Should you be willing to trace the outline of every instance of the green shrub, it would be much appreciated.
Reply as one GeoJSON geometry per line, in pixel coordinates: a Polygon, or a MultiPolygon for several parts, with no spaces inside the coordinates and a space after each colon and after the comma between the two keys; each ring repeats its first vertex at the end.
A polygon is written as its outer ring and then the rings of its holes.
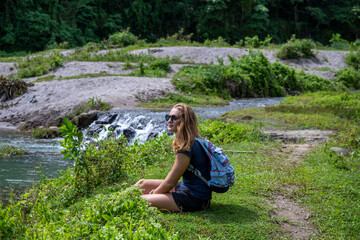
{"type": "Polygon", "coordinates": [[[228,44],[225,39],[223,37],[219,36],[217,39],[211,40],[207,39],[204,41],[204,45],[207,46],[220,47],[224,47],[229,46],[229,42],[228,44]]]}
{"type": "Polygon", "coordinates": [[[108,40],[110,44],[112,44],[117,45],[121,47],[125,47],[130,45],[134,45],[138,40],[138,39],[135,35],[131,33],[129,29],[125,29],[127,30],[110,35],[108,40]]]}
{"type": "Polygon", "coordinates": [[[154,70],[158,69],[167,72],[169,72],[171,68],[170,67],[170,61],[169,57],[165,57],[167,58],[158,58],[155,60],[151,62],[150,61],[149,67],[154,70]]]}
{"type": "Polygon", "coordinates": [[[105,111],[109,109],[110,107],[108,103],[104,102],[101,99],[93,97],[88,99],[90,100],[89,101],[78,107],[74,109],[70,112],[66,114],[66,117],[70,119],[72,121],[77,122],[77,118],[76,117],[83,113],[85,113],[89,112],[93,110],[105,111]]]}
{"type": "Polygon", "coordinates": [[[340,50],[349,49],[350,45],[348,41],[340,37],[342,36],[338,33],[335,34],[333,34],[331,39],[328,41],[332,44],[331,45],[332,48],[340,50]]]}
{"type": "Polygon", "coordinates": [[[25,150],[18,147],[16,147],[9,145],[3,145],[5,146],[0,146],[0,157],[8,157],[20,155],[25,155],[29,153],[25,150]]]}
{"type": "Polygon", "coordinates": [[[345,61],[348,65],[356,69],[356,70],[360,70],[360,50],[359,50],[355,52],[351,52],[346,56],[345,61]]]}
{"type": "Polygon", "coordinates": [[[46,139],[55,138],[60,136],[59,131],[59,129],[57,128],[52,127],[48,128],[40,127],[42,128],[33,129],[31,133],[31,134],[33,138],[42,139],[46,139]]]}
{"type": "Polygon", "coordinates": [[[315,55],[312,51],[313,48],[315,48],[315,45],[311,40],[307,39],[296,39],[294,34],[291,39],[285,44],[284,44],[276,54],[280,59],[290,59],[307,58],[314,57],[315,55]]]}
{"type": "Polygon", "coordinates": [[[63,65],[64,61],[64,56],[58,53],[51,53],[47,56],[43,55],[31,56],[32,57],[22,58],[18,59],[16,64],[19,69],[19,71],[15,74],[20,78],[27,78],[39,76],[49,73],[50,71],[55,69],[63,65]]]}
{"type": "Polygon", "coordinates": [[[0,97],[5,99],[6,100],[10,100],[15,98],[27,92],[29,86],[33,86],[33,83],[28,83],[21,79],[20,79],[15,75],[11,75],[7,77],[0,75],[0,97]]]}
{"type": "Polygon", "coordinates": [[[335,80],[336,82],[344,84],[344,85],[350,89],[354,89],[356,90],[360,89],[360,72],[353,68],[354,67],[348,67],[350,68],[345,68],[338,71],[335,80]]]}
{"type": "Polygon", "coordinates": [[[216,121],[208,120],[203,120],[199,125],[199,130],[202,137],[206,138],[214,143],[219,144],[231,143],[238,142],[244,142],[242,141],[251,142],[262,141],[266,140],[270,137],[263,133],[257,124],[251,125],[231,122],[227,123],[220,120],[214,120],[216,121]]]}

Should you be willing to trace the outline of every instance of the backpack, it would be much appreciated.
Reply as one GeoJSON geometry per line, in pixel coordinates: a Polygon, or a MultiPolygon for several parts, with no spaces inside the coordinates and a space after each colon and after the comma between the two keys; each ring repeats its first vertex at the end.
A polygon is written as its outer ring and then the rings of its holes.
{"type": "Polygon", "coordinates": [[[199,170],[195,168],[190,164],[187,169],[188,170],[193,173],[200,178],[209,186],[212,191],[219,193],[223,193],[228,191],[229,187],[234,185],[235,178],[235,174],[233,166],[229,162],[229,158],[223,153],[223,149],[217,147],[209,141],[205,139],[195,138],[195,140],[199,142],[202,147],[209,158],[210,162],[210,180],[208,181],[202,176],[199,170]]]}

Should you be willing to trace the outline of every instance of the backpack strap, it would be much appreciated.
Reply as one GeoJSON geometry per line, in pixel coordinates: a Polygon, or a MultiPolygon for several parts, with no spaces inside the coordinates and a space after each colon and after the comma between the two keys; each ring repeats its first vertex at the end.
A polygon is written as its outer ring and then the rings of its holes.
{"type": "Polygon", "coordinates": [[[189,163],[187,170],[188,170],[193,173],[193,174],[197,176],[202,180],[208,185],[208,181],[202,176],[200,171],[193,166],[193,165],[189,163]]]}

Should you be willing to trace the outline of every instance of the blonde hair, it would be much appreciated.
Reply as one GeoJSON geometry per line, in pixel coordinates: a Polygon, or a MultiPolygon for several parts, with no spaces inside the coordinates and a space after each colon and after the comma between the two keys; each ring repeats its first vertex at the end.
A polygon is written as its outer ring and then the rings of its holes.
{"type": "Polygon", "coordinates": [[[198,122],[197,117],[195,113],[191,107],[185,104],[181,103],[177,104],[172,108],[176,108],[179,112],[179,117],[182,117],[177,121],[180,121],[177,128],[176,132],[176,136],[172,144],[173,150],[174,152],[189,151],[191,147],[195,140],[195,137],[200,137],[199,131],[198,128],[198,122]]]}

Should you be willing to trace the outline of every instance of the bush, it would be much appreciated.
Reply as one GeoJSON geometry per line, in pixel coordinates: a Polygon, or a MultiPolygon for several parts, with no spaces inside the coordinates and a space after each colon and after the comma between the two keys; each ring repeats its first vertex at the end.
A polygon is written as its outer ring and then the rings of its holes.
{"type": "Polygon", "coordinates": [[[335,80],[336,82],[344,84],[344,85],[350,89],[352,89],[356,90],[360,89],[360,72],[355,69],[352,67],[348,68],[345,68],[338,71],[335,80]]]}
{"type": "Polygon", "coordinates": [[[246,124],[236,123],[231,122],[227,123],[220,120],[210,121],[212,120],[205,120],[199,124],[199,130],[201,136],[206,138],[214,143],[219,144],[239,142],[247,141],[250,142],[262,141],[267,140],[269,136],[263,133],[258,126],[246,124]]]}
{"type": "Polygon", "coordinates": [[[3,145],[5,146],[0,146],[0,157],[10,157],[12,156],[25,155],[29,153],[26,150],[16,147],[9,145],[3,145]]]}
{"type": "Polygon", "coordinates": [[[19,71],[15,74],[20,78],[27,78],[39,76],[49,73],[50,71],[55,69],[63,65],[64,61],[64,56],[58,53],[52,53],[48,56],[43,55],[39,55],[25,58],[20,58],[17,62],[16,64],[19,69],[19,71]]]}
{"type": "Polygon", "coordinates": [[[360,50],[356,51],[358,52],[351,52],[346,56],[345,61],[348,65],[356,69],[356,70],[360,70],[360,50]]]}
{"type": "Polygon", "coordinates": [[[2,75],[0,75],[0,99],[4,101],[13,99],[27,92],[28,88],[28,87],[33,85],[33,83],[28,83],[20,79],[13,75],[8,78],[7,78],[2,75]]]}
{"type": "Polygon", "coordinates": [[[237,59],[229,56],[230,61],[230,65],[223,65],[220,60],[219,65],[185,66],[173,77],[172,81],[178,90],[187,93],[194,93],[215,95],[227,99],[230,97],[235,98],[268,97],[275,97],[284,96],[285,92],[284,89],[292,91],[326,91],[345,90],[346,88],[342,82],[334,82],[317,76],[304,73],[303,71],[299,72],[277,62],[271,64],[261,52],[251,51],[249,55],[245,55],[237,59]]]}
{"type": "Polygon", "coordinates": [[[312,52],[312,48],[315,48],[315,45],[311,40],[307,39],[301,39],[303,40],[296,39],[294,35],[293,35],[291,39],[285,44],[283,45],[276,55],[281,59],[289,59],[308,58],[313,57],[316,55],[312,52]]]}
{"type": "Polygon", "coordinates": [[[339,33],[335,33],[337,34],[333,34],[331,39],[328,41],[331,43],[331,47],[340,50],[349,49],[350,45],[350,44],[347,40],[343,39],[339,33]]]}
{"type": "Polygon", "coordinates": [[[110,107],[108,103],[104,102],[101,99],[93,97],[88,99],[90,100],[89,101],[78,107],[74,109],[70,112],[66,114],[66,117],[70,119],[72,121],[76,123],[77,123],[77,116],[81,115],[80,114],[89,112],[93,110],[105,111],[109,109],[110,107]]]}
{"type": "Polygon", "coordinates": [[[46,139],[55,138],[60,136],[59,131],[60,130],[56,127],[50,127],[48,128],[40,127],[36,129],[33,129],[31,134],[33,138],[42,139],[46,139]]]}
{"type": "Polygon", "coordinates": [[[109,39],[109,43],[112,44],[117,45],[121,47],[124,47],[135,44],[138,40],[138,38],[127,29],[126,30],[110,35],[108,41],[109,39]]]}
{"type": "Polygon", "coordinates": [[[165,57],[167,58],[158,58],[155,60],[151,62],[150,61],[149,67],[154,70],[158,69],[161,70],[166,71],[164,72],[169,72],[171,68],[170,67],[170,61],[169,57],[165,57]]]}

